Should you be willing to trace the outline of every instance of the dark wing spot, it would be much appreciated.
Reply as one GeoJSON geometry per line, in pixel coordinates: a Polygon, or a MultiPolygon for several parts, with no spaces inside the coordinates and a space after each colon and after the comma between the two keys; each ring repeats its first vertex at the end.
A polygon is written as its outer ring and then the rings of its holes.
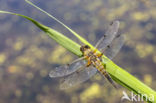
{"type": "Polygon", "coordinates": [[[110,45],[108,45],[107,48],[110,48],[110,45]]]}
{"type": "Polygon", "coordinates": [[[113,20],[110,24],[111,26],[113,24],[113,20]]]}
{"type": "Polygon", "coordinates": [[[121,36],[121,35],[120,34],[115,37],[117,38],[121,36]]]}

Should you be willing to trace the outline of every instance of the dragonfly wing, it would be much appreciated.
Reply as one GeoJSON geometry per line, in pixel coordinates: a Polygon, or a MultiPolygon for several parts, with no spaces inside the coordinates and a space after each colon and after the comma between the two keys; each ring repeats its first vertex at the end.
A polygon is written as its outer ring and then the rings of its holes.
{"type": "Polygon", "coordinates": [[[121,35],[117,36],[109,46],[107,46],[106,50],[104,52],[105,56],[109,58],[110,59],[114,58],[121,48],[123,46],[124,42],[124,35],[121,35]]]}
{"type": "Polygon", "coordinates": [[[95,47],[101,51],[105,49],[107,46],[107,45],[111,44],[111,43],[114,38],[115,37],[116,37],[118,31],[119,25],[120,24],[119,21],[114,21],[110,26],[103,37],[98,41],[95,47]]]}
{"type": "Polygon", "coordinates": [[[97,69],[95,67],[91,66],[89,66],[89,67],[81,69],[81,70],[70,75],[64,78],[64,80],[62,84],[61,82],[60,89],[67,89],[71,87],[79,84],[87,80],[94,75],[97,71],[97,69]]]}
{"type": "Polygon", "coordinates": [[[75,62],[69,65],[65,65],[57,67],[56,68],[51,70],[49,74],[50,77],[52,78],[57,77],[61,77],[66,76],[74,72],[86,64],[86,61],[84,60],[79,60],[81,61],[75,62]]]}

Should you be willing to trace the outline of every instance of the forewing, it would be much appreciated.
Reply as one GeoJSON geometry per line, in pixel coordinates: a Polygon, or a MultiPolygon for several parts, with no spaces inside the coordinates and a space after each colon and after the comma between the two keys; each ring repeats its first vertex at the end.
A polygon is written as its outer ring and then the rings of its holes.
{"type": "Polygon", "coordinates": [[[65,65],[61,66],[55,68],[50,71],[49,76],[53,78],[56,77],[61,77],[66,76],[74,72],[86,64],[86,61],[85,60],[81,60],[77,62],[75,62],[69,65],[65,65]]]}
{"type": "Polygon", "coordinates": [[[60,89],[67,89],[71,87],[79,84],[86,81],[87,80],[94,75],[97,71],[97,69],[92,66],[89,66],[89,67],[81,69],[81,70],[70,75],[64,78],[64,79],[60,86],[60,89]]]}
{"type": "Polygon", "coordinates": [[[120,24],[119,21],[114,21],[110,26],[103,37],[98,41],[95,47],[101,51],[105,49],[107,46],[108,45],[111,43],[114,38],[115,37],[116,37],[118,31],[119,25],[120,24]]]}
{"type": "Polygon", "coordinates": [[[109,46],[108,45],[105,51],[104,50],[104,55],[110,59],[114,58],[116,55],[120,50],[124,43],[124,35],[119,35],[121,36],[117,36],[109,46]]]}

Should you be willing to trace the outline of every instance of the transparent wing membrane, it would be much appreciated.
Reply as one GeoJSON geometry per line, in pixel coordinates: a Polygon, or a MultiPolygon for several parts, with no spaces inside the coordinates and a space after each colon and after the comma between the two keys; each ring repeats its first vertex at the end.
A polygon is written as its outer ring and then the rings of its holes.
{"type": "Polygon", "coordinates": [[[86,61],[84,60],[79,60],[79,61],[71,63],[70,65],[66,65],[60,66],[55,68],[50,71],[49,76],[53,78],[56,77],[62,77],[70,74],[74,72],[86,64],[86,61]]]}
{"type": "Polygon", "coordinates": [[[61,89],[67,89],[71,87],[79,84],[86,81],[91,77],[97,72],[97,69],[92,66],[88,67],[86,67],[85,69],[85,67],[81,69],[81,70],[70,75],[64,78],[64,81],[61,83],[60,88],[61,89]]]}
{"type": "Polygon", "coordinates": [[[103,51],[107,46],[108,45],[111,43],[114,38],[115,37],[116,37],[118,31],[119,25],[120,24],[119,21],[114,21],[110,26],[103,37],[98,41],[95,47],[101,51],[103,51]]]}
{"type": "Polygon", "coordinates": [[[104,50],[104,55],[110,59],[114,58],[116,55],[120,50],[124,43],[124,35],[119,35],[121,36],[117,36],[109,46],[108,45],[105,51],[104,50]]]}

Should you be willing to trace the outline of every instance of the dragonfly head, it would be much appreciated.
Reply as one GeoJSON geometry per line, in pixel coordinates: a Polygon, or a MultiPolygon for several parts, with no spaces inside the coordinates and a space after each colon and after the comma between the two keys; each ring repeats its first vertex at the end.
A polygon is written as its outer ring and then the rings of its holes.
{"type": "Polygon", "coordinates": [[[81,46],[80,49],[80,50],[82,53],[88,49],[89,49],[91,48],[87,45],[83,45],[85,46],[81,46]]]}

